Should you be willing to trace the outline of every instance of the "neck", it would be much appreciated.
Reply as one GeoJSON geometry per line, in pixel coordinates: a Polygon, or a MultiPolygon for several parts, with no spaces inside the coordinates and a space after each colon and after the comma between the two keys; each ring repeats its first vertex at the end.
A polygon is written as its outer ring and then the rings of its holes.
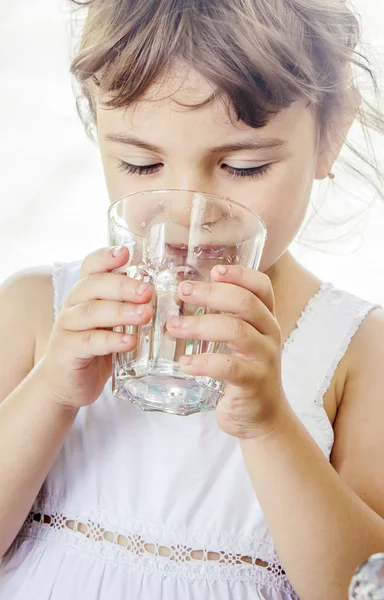
{"type": "Polygon", "coordinates": [[[308,271],[294,259],[288,250],[276,263],[266,271],[266,275],[270,278],[274,292],[275,300],[275,313],[282,332],[283,342],[287,339],[294,328],[301,313],[304,309],[309,301],[317,292],[321,284],[320,280],[308,271]]]}
{"type": "Polygon", "coordinates": [[[292,256],[288,250],[277,261],[264,273],[270,278],[277,301],[282,292],[286,295],[287,286],[291,286],[294,281],[303,274],[305,270],[292,256]]]}

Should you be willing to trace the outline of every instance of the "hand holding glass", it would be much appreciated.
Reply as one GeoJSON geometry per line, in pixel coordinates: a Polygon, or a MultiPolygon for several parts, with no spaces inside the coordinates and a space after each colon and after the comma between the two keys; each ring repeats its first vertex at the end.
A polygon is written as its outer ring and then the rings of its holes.
{"type": "Polygon", "coordinates": [[[214,409],[224,390],[224,383],[207,377],[191,377],[181,370],[178,361],[182,355],[208,353],[229,353],[226,344],[196,340],[184,340],[171,337],[167,331],[166,322],[171,317],[206,314],[213,311],[204,306],[198,306],[182,302],[177,294],[177,287],[183,280],[211,281],[210,272],[215,265],[240,264],[249,268],[258,268],[266,237],[266,229],[261,219],[247,208],[226,198],[184,190],[161,190],[131,194],[115,202],[109,209],[109,229],[111,245],[126,245],[130,253],[129,261],[120,271],[130,277],[153,285],[153,318],[147,326],[120,326],[119,331],[137,336],[137,346],[132,352],[113,355],[113,393],[118,398],[129,401],[144,410],[153,410],[185,415],[214,409]]]}

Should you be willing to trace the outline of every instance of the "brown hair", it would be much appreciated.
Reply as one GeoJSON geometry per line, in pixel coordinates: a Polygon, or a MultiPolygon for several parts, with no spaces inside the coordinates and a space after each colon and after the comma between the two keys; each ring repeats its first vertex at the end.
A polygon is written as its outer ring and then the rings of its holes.
{"type": "MultiPolygon", "coordinates": [[[[86,101],[81,110],[82,119],[88,131],[96,118],[89,83],[93,80],[110,98],[108,105],[113,108],[123,107],[140,98],[152,82],[168,72],[177,60],[186,63],[206,78],[239,119],[252,127],[262,127],[277,113],[299,98],[304,98],[317,112],[322,144],[335,142],[335,127],[346,121],[345,110],[357,96],[361,101],[358,117],[366,135],[372,130],[384,134],[384,115],[361,95],[357,81],[358,71],[368,76],[378,99],[378,86],[367,60],[357,51],[361,36],[358,18],[347,6],[345,0],[107,0],[72,0],[73,4],[87,8],[88,12],[78,53],[71,66],[71,71],[80,85],[82,97],[86,101]]],[[[349,148],[376,177],[372,179],[365,169],[365,175],[383,198],[382,176],[371,145],[367,144],[367,155],[347,142],[349,148]]]]}

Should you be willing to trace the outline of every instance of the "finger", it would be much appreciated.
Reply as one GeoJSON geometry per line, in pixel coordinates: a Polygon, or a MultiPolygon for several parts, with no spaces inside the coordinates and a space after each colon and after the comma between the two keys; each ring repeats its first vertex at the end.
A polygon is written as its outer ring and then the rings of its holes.
{"type": "Polygon", "coordinates": [[[94,273],[109,272],[121,267],[128,262],[129,256],[129,250],[124,246],[115,248],[110,247],[99,249],[87,256],[84,260],[81,267],[81,278],[86,277],[94,273]]]}
{"type": "Polygon", "coordinates": [[[203,282],[190,281],[181,283],[178,289],[178,294],[181,300],[188,303],[206,306],[219,312],[230,313],[250,324],[264,335],[271,335],[276,332],[277,324],[275,319],[270,311],[267,307],[253,292],[231,283],[211,282],[203,282]]]}
{"type": "Polygon", "coordinates": [[[271,313],[275,316],[275,299],[272,284],[270,278],[262,272],[239,265],[225,266],[227,270],[225,274],[222,274],[218,271],[224,267],[223,265],[216,265],[211,272],[212,278],[216,281],[228,282],[236,285],[248,290],[258,297],[271,313]]]}
{"type": "Polygon", "coordinates": [[[75,286],[65,301],[65,306],[70,307],[80,303],[98,299],[122,302],[143,303],[147,303],[151,299],[153,292],[153,286],[131,278],[123,274],[113,273],[96,273],[85,277],[75,286]]]}
{"type": "Polygon", "coordinates": [[[241,354],[245,354],[249,355],[262,353],[265,343],[265,337],[247,322],[232,316],[219,314],[209,314],[201,316],[173,317],[167,321],[167,331],[174,337],[184,339],[196,339],[206,341],[226,343],[230,349],[241,354]]]}
{"type": "Polygon", "coordinates": [[[236,386],[246,387],[255,385],[256,373],[255,375],[256,367],[253,363],[245,359],[229,355],[204,353],[199,355],[191,355],[180,357],[180,366],[188,375],[195,376],[205,376],[232,384],[236,386]]]}
{"type": "Polygon", "coordinates": [[[61,328],[70,331],[84,331],[99,328],[103,328],[145,324],[149,322],[152,316],[152,306],[148,304],[144,304],[136,305],[127,303],[99,300],[95,300],[76,305],[63,312],[59,318],[61,328]]]}
{"type": "Polygon", "coordinates": [[[130,352],[136,347],[137,341],[136,336],[113,331],[95,330],[80,332],[73,332],[69,331],[65,332],[65,337],[63,343],[67,345],[73,357],[77,359],[91,359],[97,356],[107,356],[113,353],[126,352],[130,352]]]}

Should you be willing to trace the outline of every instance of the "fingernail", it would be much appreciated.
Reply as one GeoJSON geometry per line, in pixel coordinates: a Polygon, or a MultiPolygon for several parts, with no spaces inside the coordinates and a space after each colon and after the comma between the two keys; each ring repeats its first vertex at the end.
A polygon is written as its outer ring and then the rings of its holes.
{"type": "Polygon", "coordinates": [[[193,360],[191,356],[183,356],[180,358],[180,362],[183,364],[187,365],[191,364],[193,360]]]}
{"type": "Polygon", "coordinates": [[[185,295],[192,295],[193,291],[193,286],[191,283],[187,282],[182,285],[182,293],[185,295]]]}
{"type": "Polygon", "coordinates": [[[145,307],[143,304],[141,304],[136,307],[136,312],[138,315],[142,315],[144,313],[145,307]]]}
{"type": "Polygon", "coordinates": [[[123,251],[125,247],[124,245],[120,245],[113,248],[112,253],[113,257],[118,257],[123,251]]]}
{"type": "Polygon", "coordinates": [[[124,343],[128,343],[131,339],[132,336],[128,335],[126,335],[122,338],[122,342],[124,343]]]}
{"type": "Polygon", "coordinates": [[[224,266],[219,266],[217,267],[216,268],[216,272],[220,274],[220,275],[224,275],[228,272],[228,268],[224,266]]]}
{"type": "Polygon", "coordinates": [[[142,295],[143,295],[149,284],[143,283],[139,285],[137,289],[137,294],[141,296],[142,295]]]}
{"type": "Polygon", "coordinates": [[[181,327],[183,323],[183,319],[179,317],[172,317],[169,321],[171,326],[176,328],[181,327]]]}

